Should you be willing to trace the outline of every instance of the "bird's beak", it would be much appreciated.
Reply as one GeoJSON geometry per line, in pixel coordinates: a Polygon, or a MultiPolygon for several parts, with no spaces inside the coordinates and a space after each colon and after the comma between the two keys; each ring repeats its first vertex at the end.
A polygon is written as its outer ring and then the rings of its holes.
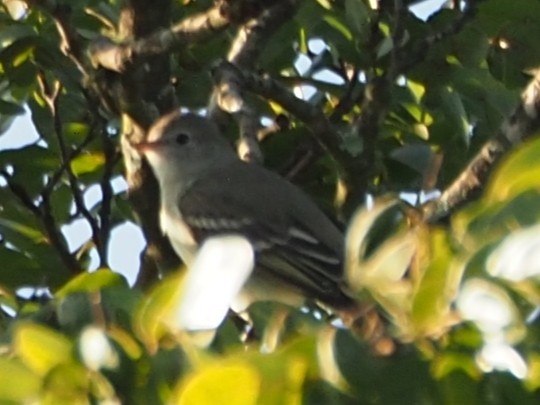
{"type": "Polygon", "coordinates": [[[153,149],[156,145],[156,143],[154,142],[141,141],[141,142],[134,143],[130,143],[131,146],[140,153],[143,154],[148,151],[153,149]]]}

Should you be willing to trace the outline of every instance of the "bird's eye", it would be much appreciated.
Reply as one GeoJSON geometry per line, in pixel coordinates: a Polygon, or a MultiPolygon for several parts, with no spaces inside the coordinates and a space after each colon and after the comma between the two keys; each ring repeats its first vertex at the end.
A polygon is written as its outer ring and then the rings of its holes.
{"type": "Polygon", "coordinates": [[[180,145],[184,145],[188,143],[190,138],[188,134],[184,133],[180,133],[176,136],[175,141],[176,143],[180,145]]]}

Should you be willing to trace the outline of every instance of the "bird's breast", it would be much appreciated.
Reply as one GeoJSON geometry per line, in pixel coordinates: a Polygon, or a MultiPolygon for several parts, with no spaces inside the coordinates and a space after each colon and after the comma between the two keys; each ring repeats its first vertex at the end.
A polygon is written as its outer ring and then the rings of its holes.
{"type": "Polygon", "coordinates": [[[162,206],[160,213],[160,226],[163,232],[169,239],[173,248],[187,266],[191,265],[195,258],[197,250],[197,244],[189,228],[184,221],[178,209],[162,206]]]}

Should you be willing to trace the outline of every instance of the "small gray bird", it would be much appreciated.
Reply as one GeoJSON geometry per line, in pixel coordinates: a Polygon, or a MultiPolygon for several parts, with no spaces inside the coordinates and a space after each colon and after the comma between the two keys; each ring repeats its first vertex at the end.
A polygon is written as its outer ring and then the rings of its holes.
{"type": "Polygon", "coordinates": [[[346,292],[342,268],[344,245],[343,235],[334,225],[300,189],[272,172],[261,167],[241,161],[213,123],[207,119],[196,115],[173,112],[159,119],[150,129],[146,141],[133,145],[148,160],[159,183],[161,196],[160,224],[176,252],[189,268],[193,262],[199,247],[206,239],[220,235],[240,235],[250,241],[255,253],[255,269],[231,307],[236,313],[245,310],[253,301],[272,300],[296,306],[302,305],[307,299],[337,310],[355,307],[355,302],[346,292]]]}

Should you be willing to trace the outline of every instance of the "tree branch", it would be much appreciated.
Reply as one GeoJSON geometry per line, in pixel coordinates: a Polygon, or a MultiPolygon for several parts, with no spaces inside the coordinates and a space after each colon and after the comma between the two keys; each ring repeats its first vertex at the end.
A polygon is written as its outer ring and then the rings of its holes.
{"type": "Polygon", "coordinates": [[[504,121],[496,135],[487,142],[483,146],[467,167],[458,177],[442,194],[436,201],[426,204],[424,208],[424,218],[428,221],[434,221],[446,215],[451,211],[477,197],[485,184],[494,167],[507,152],[515,146],[538,132],[540,128],[540,69],[537,69],[533,78],[521,94],[521,101],[510,116],[504,121]]]}
{"type": "MultiPolygon", "coordinates": [[[[66,173],[77,211],[85,218],[91,228],[92,240],[97,250],[101,263],[106,264],[106,247],[102,242],[100,238],[100,229],[97,221],[86,207],[84,201],[83,194],[76,176],[71,167],[70,155],[67,148],[62,129],[62,121],[60,115],[58,106],[61,89],[61,85],[59,81],[55,81],[53,89],[50,89],[43,75],[38,75],[38,82],[40,86],[42,95],[48,106],[52,116],[54,129],[56,138],[60,152],[60,159],[66,173]]],[[[44,218],[48,219],[48,214],[46,210],[50,195],[42,192],[44,204],[44,218]]]]}
{"type": "Polygon", "coordinates": [[[90,69],[84,55],[84,47],[78,34],[75,28],[71,25],[70,20],[71,9],[69,5],[53,0],[25,0],[28,5],[36,7],[44,11],[51,16],[55,24],[61,39],[60,49],[65,55],[71,59],[81,73],[86,77],[89,75],[90,69]]]}
{"type": "Polygon", "coordinates": [[[90,56],[92,63],[95,67],[100,67],[120,73],[125,71],[128,67],[140,59],[167,53],[184,45],[203,41],[220,31],[226,28],[233,22],[243,21],[246,17],[258,12],[260,10],[251,10],[246,14],[246,7],[253,8],[253,2],[243,0],[241,1],[218,1],[214,6],[203,12],[189,17],[169,28],[157,30],[147,37],[133,41],[117,44],[105,38],[99,40],[92,43],[89,48],[90,56]]]}
{"type": "Polygon", "coordinates": [[[26,191],[23,186],[13,181],[11,176],[6,170],[1,170],[0,174],[5,180],[8,187],[12,193],[39,221],[42,225],[48,240],[51,244],[68,270],[73,274],[79,274],[82,270],[78,262],[69,251],[64,237],[59,230],[55,219],[52,214],[52,210],[48,196],[42,196],[42,200],[41,205],[37,205],[26,191]]]}
{"type": "Polygon", "coordinates": [[[260,76],[248,71],[241,71],[234,65],[225,61],[221,61],[215,68],[212,73],[219,81],[222,75],[226,75],[230,76],[225,81],[236,81],[239,87],[252,92],[264,98],[277,102],[285,109],[294,115],[300,120],[305,123],[319,142],[334,158],[338,162],[346,162],[351,158],[348,154],[342,150],[340,146],[339,135],[324,114],[319,109],[305,101],[296,97],[293,93],[267,75],[260,76]]]}
{"type": "MultiPolygon", "coordinates": [[[[299,0],[282,0],[267,8],[255,18],[248,20],[239,30],[232,44],[226,59],[242,70],[253,70],[259,58],[272,34],[295,14],[299,0]]],[[[244,160],[258,162],[262,161],[262,154],[259,147],[257,137],[260,127],[259,117],[244,100],[243,90],[231,75],[221,75],[215,85],[209,107],[209,117],[220,122],[219,111],[216,107],[223,111],[234,115],[239,124],[240,136],[237,147],[240,158],[244,160]]]]}
{"type": "Polygon", "coordinates": [[[465,7],[457,18],[443,29],[425,37],[421,40],[411,44],[410,46],[402,46],[396,56],[396,72],[406,72],[423,60],[434,45],[451,36],[459,33],[474,16],[476,12],[476,8],[478,0],[465,1],[465,7]]]}

